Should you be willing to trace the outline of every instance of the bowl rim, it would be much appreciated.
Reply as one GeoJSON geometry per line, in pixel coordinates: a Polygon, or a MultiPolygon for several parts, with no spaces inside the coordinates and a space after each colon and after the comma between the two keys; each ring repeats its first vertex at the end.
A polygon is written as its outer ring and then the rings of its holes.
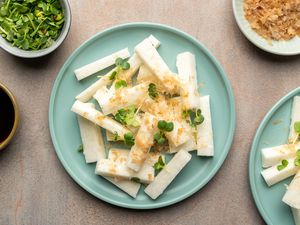
{"type": "Polygon", "coordinates": [[[15,56],[23,58],[38,58],[49,54],[55,50],[63,43],[67,36],[70,30],[72,17],[70,5],[68,1],[69,0],[60,0],[61,4],[64,9],[65,15],[65,22],[60,34],[55,42],[50,46],[48,48],[32,51],[23,50],[13,46],[7,41],[2,37],[0,35],[0,47],[7,52],[15,56]]]}
{"type": "MultiPolygon", "coordinates": [[[[233,14],[236,22],[240,30],[247,39],[253,44],[257,47],[269,53],[276,54],[274,55],[289,56],[298,55],[300,54],[300,50],[297,50],[284,52],[270,48],[266,47],[268,45],[263,45],[257,42],[256,39],[252,38],[246,30],[242,24],[238,16],[236,5],[236,2],[240,0],[232,0],[232,4],[233,14]]],[[[242,1],[244,2],[244,0],[241,0],[242,1]]],[[[253,32],[255,32],[254,30],[253,32]]]]}
{"type": "Polygon", "coordinates": [[[16,98],[15,97],[9,89],[0,81],[0,89],[1,89],[7,94],[11,101],[13,105],[14,111],[14,122],[13,127],[10,132],[10,133],[6,139],[2,142],[0,144],[0,150],[4,149],[11,141],[13,138],[17,130],[19,124],[20,116],[19,109],[16,98]]]}

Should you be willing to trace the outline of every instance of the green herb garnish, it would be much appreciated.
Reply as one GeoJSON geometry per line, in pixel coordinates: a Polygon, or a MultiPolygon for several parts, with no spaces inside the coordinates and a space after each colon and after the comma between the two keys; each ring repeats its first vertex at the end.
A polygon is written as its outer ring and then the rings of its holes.
{"type": "Polygon", "coordinates": [[[294,129],[296,133],[300,133],[300,121],[296,121],[294,124],[294,129]]]}
{"type": "Polygon", "coordinates": [[[192,110],[190,109],[188,110],[184,110],[182,114],[183,116],[183,118],[185,118],[189,117],[189,122],[192,127],[196,127],[198,125],[202,124],[204,120],[204,118],[202,114],[201,109],[192,110]]]}
{"type": "Polygon", "coordinates": [[[296,153],[296,157],[294,161],[294,165],[299,167],[300,165],[300,149],[298,149],[296,153]]]}
{"type": "Polygon", "coordinates": [[[83,152],[83,144],[80,144],[77,149],[78,152],[83,152]]]}
{"type": "Polygon", "coordinates": [[[132,177],[131,180],[132,181],[133,181],[137,183],[141,183],[140,178],[136,177],[132,177]]]}
{"type": "MultiPolygon", "coordinates": [[[[121,58],[117,58],[115,61],[116,68],[115,71],[113,71],[109,77],[110,80],[115,80],[120,72],[123,70],[128,70],[130,68],[130,64],[125,60],[121,58]]],[[[126,85],[127,87],[127,84],[125,81],[126,85]]],[[[121,87],[120,85],[119,89],[121,87]]],[[[116,88],[118,89],[117,86],[116,88]]]]}
{"type": "Polygon", "coordinates": [[[157,143],[157,144],[161,145],[165,143],[166,139],[165,134],[164,136],[164,132],[170,132],[174,129],[174,125],[173,122],[168,122],[164,120],[159,120],[158,123],[157,127],[158,127],[160,131],[158,131],[158,132],[154,134],[154,139],[157,143]]]}
{"type": "Polygon", "coordinates": [[[163,160],[162,156],[159,156],[159,157],[158,161],[154,164],[153,168],[155,169],[155,172],[160,172],[165,166],[166,165],[164,161],[163,160]]]}
{"type": "Polygon", "coordinates": [[[124,80],[120,80],[115,83],[115,88],[118,89],[122,87],[127,87],[127,82],[124,80]]]}
{"type": "Polygon", "coordinates": [[[119,140],[119,136],[117,132],[114,132],[114,141],[118,141],[119,140]]]}
{"type": "Polygon", "coordinates": [[[154,83],[150,83],[148,87],[148,95],[153,99],[157,98],[158,96],[157,88],[155,84],[154,83]]]}
{"type": "Polygon", "coordinates": [[[125,145],[130,146],[134,145],[134,137],[132,133],[131,132],[127,132],[129,133],[124,134],[124,141],[125,145]]]}
{"type": "Polygon", "coordinates": [[[288,161],[284,159],[285,160],[282,160],[281,164],[277,166],[277,170],[280,171],[284,169],[288,166],[288,161]]]}
{"type": "Polygon", "coordinates": [[[59,0],[49,0],[45,1],[39,0],[4,0],[0,5],[0,35],[14,46],[24,50],[37,50],[46,48],[52,45],[59,36],[64,23],[64,19],[63,10],[59,0]]]}
{"type": "Polygon", "coordinates": [[[135,106],[128,106],[130,107],[118,110],[114,117],[117,121],[124,125],[128,125],[132,126],[137,127],[140,125],[138,121],[136,119],[136,114],[137,108],[136,110],[135,106]]]}
{"type": "Polygon", "coordinates": [[[158,132],[154,134],[154,139],[157,143],[157,144],[161,145],[165,143],[166,139],[164,133],[161,131],[158,132]]]}

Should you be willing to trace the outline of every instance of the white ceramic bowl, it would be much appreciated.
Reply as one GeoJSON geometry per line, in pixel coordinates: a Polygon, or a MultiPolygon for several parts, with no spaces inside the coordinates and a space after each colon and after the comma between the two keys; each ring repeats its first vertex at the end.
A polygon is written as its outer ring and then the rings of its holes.
{"type": "Polygon", "coordinates": [[[259,35],[251,28],[249,23],[244,16],[244,12],[243,7],[244,0],[232,0],[233,8],[234,15],[237,23],[240,29],[247,39],[255,45],[263,50],[274,54],[281,55],[295,55],[300,54],[300,38],[296,37],[288,41],[272,41],[272,44],[268,43],[268,41],[259,35]]]}
{"type": "MultiPolygon", "coordinates": [[[[60,0],[62,7],[64,11],[64,15],[65,19],[63,27],[59,36],[55,42],[49,47],[44,49],[38,50],[23,50],[13,46],[1,36],[0,37],[0,47],[11,54],[19,57],[26,58],[35,58],[44,56],[52,52],[60,46],[67,36],[68,33],[70,29],[71,23],[71,10],[69,5],[68,0],[60,0]]],[[[0,0],[1,3],[4,0],[0,0]]]]}

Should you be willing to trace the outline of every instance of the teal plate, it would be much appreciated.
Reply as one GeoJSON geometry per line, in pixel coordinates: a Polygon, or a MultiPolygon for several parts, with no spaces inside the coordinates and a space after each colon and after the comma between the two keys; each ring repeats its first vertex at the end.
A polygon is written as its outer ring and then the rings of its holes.
{"type": "Polygon", "coordinates": [[[109,203],[127,208],[146,209],[164,207],[180,201],[190,196],[204,186],[216,173],[221,166],[227,155],[231,146],[235,127],[235,111],[233,93],[228,80],[221,66],[206,48],[195,39],[182,31],[163,25],[148,23],[132,23],[114,27],[99,33],[84,43],[71,55],[62,68],[55,82],[51,95],[49,110],[49,123],[52,140],[57,154],[64,167],[76,182],[91,194],[109,203]],[[175,63],[177,54],[184,51],[189,51],[196,55],[198,80],[205,85],[201,88],[201,93],[210,95],[213,126],[215,142],[215,158],[199,158],[193,152],[193,158],[180,174],[157,200],[152,200],[141,190],[135,200],[102,178],[94,174],[95,164],[86,164],[83,155],[76,151],[81,141],[75,114],[69,110],[74,102],[74,97],[97,79],[96,75],[79,82],[75,78],[73,71],[77,68],[120,49],[127,47],[132,51],[135,45],[150,35],[151,33],[161,41],[159,52],[172,70],[176,71],[175,63]]]}
{"type": "Polygon", "coordinates": [[[260,174],[262,170],[261,151],[262,148],[274,146],[287,143],[290,123],[290,116],[292,105],[293,97],[300,94],[300,88],[297,88],[288,94],[279,101],[267,114],[260,125],[255,135],[251,150],[249,164],[249,175],[252,194],[258,209],[267,224],[272,225],[294,225],[293,217],[289,207],[281,201],[286,189],[285,184],[291,183],[292,177],[270,187],[268,187],[260,174]]]}

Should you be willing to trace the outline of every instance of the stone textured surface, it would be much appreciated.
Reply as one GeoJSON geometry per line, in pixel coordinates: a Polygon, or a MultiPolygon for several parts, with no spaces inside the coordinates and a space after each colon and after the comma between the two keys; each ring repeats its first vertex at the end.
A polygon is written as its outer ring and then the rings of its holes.
{"type": "Polygon", "coordinates": [[[14,57],[0,49],[0,80],[4,83],[16,94],[21,110],[21,124],[14,140],[8,148],[0,153],[0,224],[32,224],[36,225],[51,224],[119,224],[151,224],[155,225],[166,224],[177,225],[181,224],[232,225],[248,224],[253,225],[264,224],[253,202],[249,187],[248,176],[248,158],[251,142],[255,132],[264,115],[277,100],[291,90],[299,85],[296,81],[300,78],[300,68],[299,57],[279,57],[262,52],[247,41],[239,30],[234,20],[230,0],[217,1],[195,0],[191,1],[177,0],[123,0],[70,0],[73,18],[71,31],[66,41],[54,54],[38,60],[25,60],[14,57]],[[234,142],[228,157],[221,169],[208,185],[199,192],[181,203],[162,209],[147,211],[128,210],[112,206],[97,199],[79,187],[67,174],[55,154],[51,141],[48,128],[48,102],[53,83],[60,68],[69,55],[84,41],[96,33],[113,25],[137,21],[147,21],[163,23],[176,27],[194,36],[210,49],[223,66],[231,82],[235,95],[237,115],[237,124],[234,142]]]}

